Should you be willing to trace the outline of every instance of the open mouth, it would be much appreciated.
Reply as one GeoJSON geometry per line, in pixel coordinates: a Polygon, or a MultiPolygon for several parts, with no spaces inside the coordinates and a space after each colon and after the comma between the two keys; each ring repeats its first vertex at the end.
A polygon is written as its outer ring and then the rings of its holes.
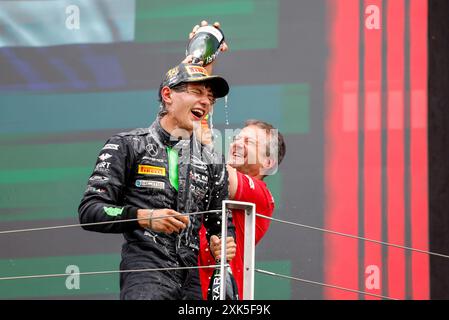
{"type": "Polygon", "coordinates": [[[244,155],[238,152],[233,152],[232,155],[233,159],[237,162],[243,162],[244,160],[244,155]]]}
{"type": "Polygon", "coordinates": [[[201,119],[205,114],[205,110],[199,109],[192,109],[191,112],[193,115],[197,120],[201,120],[201,119]]]}

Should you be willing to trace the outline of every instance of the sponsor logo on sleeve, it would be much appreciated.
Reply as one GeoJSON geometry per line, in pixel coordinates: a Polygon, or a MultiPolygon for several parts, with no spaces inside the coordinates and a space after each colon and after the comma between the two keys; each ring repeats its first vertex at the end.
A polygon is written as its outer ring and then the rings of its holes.
{"type": "Polygon", "coordinates": [[[119,145],[117,144],[106,144],[103,148],[102,150],[117,150],[119,149],[119,145]]]}
{"type": "Polygon", "coordinates": [[[115,216],[113,217],[120,215],[123,211],[124,208],[116,207],[103,207],[104,212],[109,216],[115,216]]]}
{"type": "Polygon", "coordinates": [[[107,153],[103,153],[105,154],[101,154],[99,157],[100,160],[104,161],[112,157],[112,155],[107,153]]]}
{"type": "Polygon", "coordinates": [[[138,187],[143,188],[162,189],[161,190],[165,189],[165,184],[164,182],[148,180],[136,180],[135,184],[137,188],[138,187]]]}
{"type": "Polygon", "coordinates": [[[98,182],[105,182],[109,181],[109,178],[108,177],[98,176],[96,175],[89,178],[89,181],[98,182]]]}
{"type": "Polygon", "coordinates": [[[110,164],[112,163],[108,162],[103,161],[103,162],[98,163],[95,168],[95,170],[106,172],[110,171],[109,170],[110,164]]]}
{"type": "Polygon", "coordinates": [[[165,176],[165,168],[163,167],[152,166],[146,165],[138,165],[138,174],[149,175],[154,175],[165,176]]]}
{"type": "Polygon", "coordinates": [[[87,193],[88,192],[101,193],[105,193],[106,191],[106,189],[101,188],[97,188],[90,186],[88,187],[87,188],[85,192],[87,193]]]}

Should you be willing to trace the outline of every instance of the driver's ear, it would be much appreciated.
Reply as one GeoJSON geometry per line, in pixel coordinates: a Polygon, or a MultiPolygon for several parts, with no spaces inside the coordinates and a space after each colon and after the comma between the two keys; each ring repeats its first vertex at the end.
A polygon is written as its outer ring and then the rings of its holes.
{"type": "Polygon", "coordinates": [[[161,90],[161,96],[163,101],[167,104],[167,103],[170,104],[172,103],[172,97],[171,95],[172,91],[168,86],[164,86],[161,90]]]}

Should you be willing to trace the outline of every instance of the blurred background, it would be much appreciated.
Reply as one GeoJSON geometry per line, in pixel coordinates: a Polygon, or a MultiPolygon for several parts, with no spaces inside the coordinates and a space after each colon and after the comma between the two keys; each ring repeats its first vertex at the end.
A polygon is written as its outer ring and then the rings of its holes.
{"type": "MultiPolygon", "coordinates": [[[[276,218],[425,250],[429,249],[427,146],[427,0],[220,0],[216,1],[90,0],[35,1],[0,1],[0,230],[78,223],[77,208],[102,145],[111,134],[151,125],[158,111],[157,92],[164,73],[183,59],[189,31],[202,20],[221,23],[230,50],[218,57],[215,72],[225,77],[231,86],[226,108],[223,98],[214,107],[214,127],[222,130],[241,128],[246,119],[255,118],[270,122],[285,135],[288,153],[277,174],[266,179],[276,201],[276,218]]],[[[269,231],[256,249],[256,267],[281,274],[401,299],[430,299],[429,260],[427,255],[284,224],[272,222],[269,231]]],[[[119,269],[122,236],[87,232],[77,228],[0,236],[0,277],[66,272],[67,266],[74,265],[82,272],[119,269]]],[[[3,281],[0,286],[0,299],[118,299],[119,288],[118,275],[81,276],[79,289],[68,290],[65,278],[53,278],[3,281]]],[[[378,299],[364,295],[256,273],[256,299],[378,299]]]]}

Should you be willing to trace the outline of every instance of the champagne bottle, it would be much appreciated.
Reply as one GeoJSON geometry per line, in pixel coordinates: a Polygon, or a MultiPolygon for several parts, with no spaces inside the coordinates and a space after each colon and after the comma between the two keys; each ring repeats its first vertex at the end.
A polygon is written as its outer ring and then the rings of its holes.
{"type": "Polygon", "coordinates": [[[186,51],[186,55],[193,55],[193,59],[192,63],[198,63],[203,61],[203,66],[207,65],[214,61],[220,52],[220,47],[224,40],[224,35],[221,30],[213,26],[204,26],[199,28],[193,37],[189,42],[186,51]]]}
{"type": "MultiPolygon", "coordinates": [[[[208,300],[220,300],[220,286],[221,280],[220,267],[216,267],[214,271],[209,283],[208,294],[207,296],[208,300]]],[[[225,290],[225,294],[226,300],[239,300],[238,290],[236,282],[231,270],[231,268],[227,265],[227,272],[225,290]]]]}

